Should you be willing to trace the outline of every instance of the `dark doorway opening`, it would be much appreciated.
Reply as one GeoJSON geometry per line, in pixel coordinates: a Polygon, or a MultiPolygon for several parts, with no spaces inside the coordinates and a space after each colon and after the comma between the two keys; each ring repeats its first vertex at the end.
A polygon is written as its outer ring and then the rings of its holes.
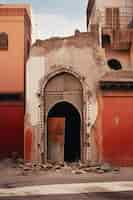
{"type": "Polygon", "coordinates": [[[111,44],[111,39],[109,35],[102,35],[102,48],[105,48],[110,46],[111,44]]]}
{"type": "Polygon", "coordinates": [[[65,118],[65,123],[64,140],[64,161],[71,162],[75,162],[80,160],[80,130],[81,122],[80,115],[76,108],[71,104],[67,102],[62,102],[58,103],[50,110],[48,114],[48,118],[58,117],[62,117],[65,118]]]}

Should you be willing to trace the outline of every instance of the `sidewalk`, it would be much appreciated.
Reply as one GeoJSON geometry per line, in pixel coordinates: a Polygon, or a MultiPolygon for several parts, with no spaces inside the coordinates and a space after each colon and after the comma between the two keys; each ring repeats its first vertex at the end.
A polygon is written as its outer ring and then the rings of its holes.
{"type": "Polygon", "coordinates": [[[29,197],[47,195],[65,195],[82,194],[97,193],[101,193],[128,192],[132,192],[133,190],[133,182],[107,182],[101,183],[96,182],[98,183],[87,183],[69,184],[60,184],[50,185],[50,188],[49,185],[38,185],[34,186],[22,187],[6,189],[0,189],[0,197],[29,197]]]}
{"type": "Polygon", "coordinates": [[[133,181],[133,168],[120,168],[120,171],[115,172],[115,171],[103,173],[102,174],[94,172],[90,172],[82,174],[72,174],[74,173],[68,171],[64,172],[56,171],[42,171],[38,170],[38,171],[27,172],[23,174],[22,170],[17,168],[9,168],[9,167],[0,170],[0,188],[10,188],[27,186],[40,185],[44,185],[61,184],[80,183],[99,182],[103,182],[122,181],[133,181]]]}

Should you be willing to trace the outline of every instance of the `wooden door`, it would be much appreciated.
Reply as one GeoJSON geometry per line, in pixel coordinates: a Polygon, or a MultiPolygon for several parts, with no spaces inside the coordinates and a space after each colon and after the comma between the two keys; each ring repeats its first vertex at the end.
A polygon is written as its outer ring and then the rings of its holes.
{"type": "Polygon", "coordinates": [[[51,117],[49,118],[48,119],[48,160],[55,161],[62,161],[63,163],[64,159],[64,143],[65,127],[65,118],[61,117],[51,117]]]}

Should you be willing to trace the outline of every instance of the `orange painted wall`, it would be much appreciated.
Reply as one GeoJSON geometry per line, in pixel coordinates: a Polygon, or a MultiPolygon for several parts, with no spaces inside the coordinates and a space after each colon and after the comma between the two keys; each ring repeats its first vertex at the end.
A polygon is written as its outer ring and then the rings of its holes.
{"type": "Polygon", "coordinates": [[[0,159],[6,157],[10,157],[13,152],[17,152],[19,156],[23,157],[24,151],[24,100],[23,96],[24,92],[25,71],[26,61],[28,57],[27,49],[30,48],[30,33],[31,28],[30,15],[30,10],[26,11],[28,9],[28,5],[24,6],[3,4],[0,7],[0,33],[5,32],[8,36],[8,50],[4,50],[0,49],[0,108],[0,159]],[[7,96],[12,93],[14,95],[14,99],[10,99],[3,100],[3,97],[7,95],[7,96]],[[16,93],[21,93],[21,95],[15,96],[16,93]]]}
{"type": "Polygon", "coordinates": [[[22,16],[0,16],[0,32],[4,32],[8,33],[9,40],[8,38],[9,43],[8,50],[0,50],[0,93],[4,93],[23,92],[24,88],[24,17],[22,16]]]}

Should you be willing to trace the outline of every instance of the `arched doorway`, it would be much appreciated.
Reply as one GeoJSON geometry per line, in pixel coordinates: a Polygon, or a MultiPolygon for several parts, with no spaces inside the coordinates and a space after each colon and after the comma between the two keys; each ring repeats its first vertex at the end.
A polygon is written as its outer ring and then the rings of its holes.
{"type": "MultiPolygon", "coordinates": [[[[85,140],[84,122],[84,115],[85,117],[83,102],[83,84],[81,78],[77,76],[77,74],[66,72],[61,71],[63,72],[59,73],[54,73],[56,74],[47,79],[44,89],[43,101],[44,115],[43,114],[42,118],[44,121],[44,139],[45,137],[44,144],[44,161],[48,161],[50,157],[51,156],[52,156],[50,160],[56,160],[57,160],[57,156],[53,153],[56,153],[61,156],[58,156],[58,161],[71,160],[75,161],[79,159],[82,161],[84,160],[85,151],[86,151],[85,147],[85,143],[84,138],[85,140]],[[79,149],[81,149],[81,150],[79,154],[81,155],[74,158],[67,158],[66,152],[70,151],[64,151],[65,149],[65,140],[58,135],[54,139],[62,141],[62,146],[56,145],[52,145],[52,142],[51,144],[50,151],[48,151],[48,140],[47,136],[49,136],[48,133],[48,123],[52,124],[51,128],[58,126],[59,121],[61,120],[63,125],[63,123],[64,123],[64,127],[62,126],[60,122],[59,128],[63,130],[63,128],[66,129],[66,125],[67,121],[63,122],[66,118],[65,118],[64,114],[63,117],[56,117],[56,115],[52,117],[49,117],[53,114],[51,114],[52,110],[56,109],[58,106],[68,108],[69,112],[73,110],[73,113],[78,113],[77,116],[79,116],[80,126],[80,145],[79,149]],[[54,118],[58,118],[58,120],[54,119],[54,118]],[[49,119],[49,118],[53,118],[53,119],[49,119]],[[51,122],[47,122],[49,121],[47,120],[51,121],[51,122]],[[52,122],[54,120],[55,120],[53,123],[52,122]],[[62,148],[63,150],[60,149],[62,148]]],[[[61,109],[57,109],[58,111],[61,109]]],[[[62,131],[64,134],[65,132],[62,131]]],[[[61,114],[58,115],[61,116],[61,114]]],[[[53,132],[52,129],[51,132],[53,132]]]]}
{"type": "Polygon", "coordinates": [[[79,161],[81,157],[80,146],[81,143],[80,138],[81,119],[78,110],[71,104],[67,102],[63,101],[56,104],[52,107],[48,113],[48,118],[47,123],[48,121],[47,136],[47,146],[48,160],[59,161],[63,161],[72,162],[79,161]]]}

